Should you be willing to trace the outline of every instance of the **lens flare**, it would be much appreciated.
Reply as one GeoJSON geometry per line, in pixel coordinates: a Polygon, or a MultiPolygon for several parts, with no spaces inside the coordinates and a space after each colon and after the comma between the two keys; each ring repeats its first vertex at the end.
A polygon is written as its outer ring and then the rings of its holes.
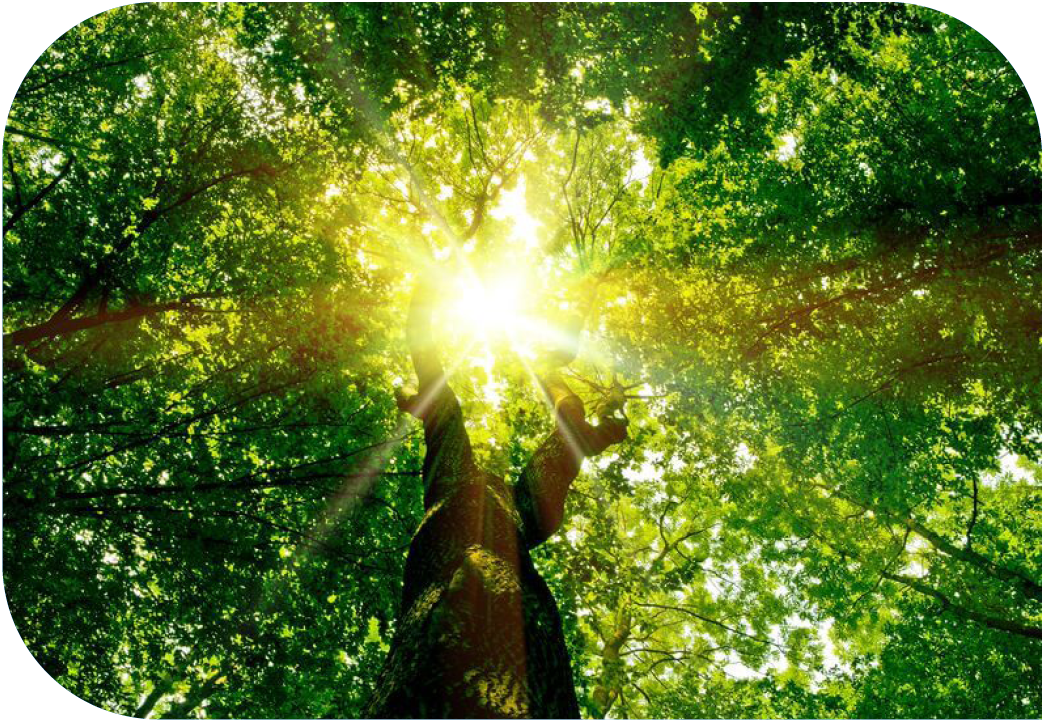
{"type": "Polygon", "coordinates": [[[514,340],[524,335],[527,320],[524,299],[524,281],[520,276],[504,274],[485,279],[480,278],[473,274],[468,274],[457,279],[454,295],[449,310],[449,322],[461,325],[457,329],[486,341],[503,339],[514,340]]]}

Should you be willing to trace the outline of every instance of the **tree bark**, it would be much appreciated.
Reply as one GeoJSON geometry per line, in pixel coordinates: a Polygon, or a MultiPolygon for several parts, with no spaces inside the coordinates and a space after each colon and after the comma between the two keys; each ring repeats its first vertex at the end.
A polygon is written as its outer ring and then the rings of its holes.
{"type": "Polygon", "coordinates": [[[619,611],[613,634],[606,639],[601,654],[602,670],[591,696],[592,709],[596,717],[605,718],[620,694],[623,678],[623,665],[620,653],[631,634],[632,617],[628,609],[624,608],[619,611]]]}
{"type": "Polygon", "coordinates": [[[374,717],[579,717],[579,709],[559,613],[551,592],[533,564],[528,550],[548,538],[560,525],[568,489],[585,457],[625,438],[625,425],[616,419],[591,426],[583,416],[583,405],[555,373],[543,380],[544,389],[554,402],[556,427],[531,460],[514,487],[476,464],[459,402],[447,382],[430,329],[430,318],[438,292],[428,277],[415,288],[406,330],[420,389],[415,397],[399,397],[399,406],[422,420],[426,446],[423,470],[425,515],[411,542],[406,564],[401,608],[391,649],[365,714],[374,717]]]}

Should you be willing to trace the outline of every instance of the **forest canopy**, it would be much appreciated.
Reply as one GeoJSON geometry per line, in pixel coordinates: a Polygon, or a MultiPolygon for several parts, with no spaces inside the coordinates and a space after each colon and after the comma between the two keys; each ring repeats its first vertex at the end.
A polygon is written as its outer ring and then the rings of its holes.
{"type": "Polygon", "coordinates": [[[562,356],[563,376],[587,410],[626,421],[626,438],[587,458],[568,493],[562,527],[531,553],[556,602],[582,717],[1042,717],[1042,146],[1036,112],[1015,71],[984,37],[952,17],[917,6],[894,4],[430,4],[133,4],[94,16],[55,41],[26,75],[6,120],[3,145],[3,587],[27,648],[56,682],[96,706],[134,717],[358,717],[365,712],[400,626],[407,551],[424,518],[425,435],[401,399],[417,389],[405,326],[413,289],[432,276],[440,288],[431,326],[479,465],[513,483],[555,424],[539,387],[538,358],[562,356]]]}

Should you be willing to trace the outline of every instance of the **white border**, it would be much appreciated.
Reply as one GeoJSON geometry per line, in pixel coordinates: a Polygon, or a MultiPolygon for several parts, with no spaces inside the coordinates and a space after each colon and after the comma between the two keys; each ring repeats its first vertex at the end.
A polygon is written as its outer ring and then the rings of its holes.
{"type": "MultiPolygon", "coordinates": [[[[0,112],[5,120],[18,87],[34,61],[52,42],[74,26],[94,15],[122,4],[101,0],[18,0],[0,4],[0,112]]],[[[60,686],[39,666],[23,644],[11,619],[5,597],[0,602],[0,708],[7,717],[72,720],[120,717],[81,700],[60,686]]],[[[1030,94],[1038,112],[1042,103],[1042,50],[1039,46],[1038,31],[1042,24],[1042,5],[1026,0],[932,0],[920,4],[948,13],[975,28],[1002,51],[1019,74],[1030,94]]]]}

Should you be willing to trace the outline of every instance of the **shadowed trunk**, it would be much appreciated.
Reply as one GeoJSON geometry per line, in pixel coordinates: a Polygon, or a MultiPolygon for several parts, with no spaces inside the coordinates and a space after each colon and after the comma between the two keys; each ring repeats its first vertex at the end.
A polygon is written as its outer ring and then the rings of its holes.
{"type": "Polygon", "coordinates": [[[551,536],[561,525],[568,490],[585,456],[595,454],[626,437],[625,423],[608,417],[595,426],[586,421],[583,405],[555,371],[546,372],[540,380],[555,409],[556,428],[535,453],[514,485],[480,468],[475,462],[458,400],[447,383],[430,330],[430,317],[437,293],[429,280],[422,280],[413,296],[407,326],[408,341],[419,384],[418,395],[399,399],[399,406],[423,421],[426,450],[423,469],[425,515],[411,542],[405,570],[402,606],[390,652],[366,712],[373,717],[579,717],[579,710],[559,613],[552,594],[534,566],[528,551],[551,536]]]}

